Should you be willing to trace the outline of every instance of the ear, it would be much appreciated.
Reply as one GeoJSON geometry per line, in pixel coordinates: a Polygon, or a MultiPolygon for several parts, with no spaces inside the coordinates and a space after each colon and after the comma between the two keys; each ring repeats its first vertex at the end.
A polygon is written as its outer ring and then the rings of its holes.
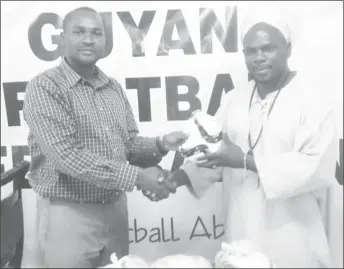
{"type": "Polygon", "coordinates": [[[292,46],[290,42],[287,44],[287,57],[289,58],[291,56],[292,50],[292,46]]]}
{"type": "Polygon", "coordinates": [[[60,35],[61,38],[60,39],[61,44],[63,47],[64,43],[64,32],[61,32],[60,35]]]}
{"type": "Polygon", "coordinates": [[[64,44],[65,46],[64,39],[64,34],[62,31],[60,34],[60,56],[63,57],[64,55],[64,44]]]}

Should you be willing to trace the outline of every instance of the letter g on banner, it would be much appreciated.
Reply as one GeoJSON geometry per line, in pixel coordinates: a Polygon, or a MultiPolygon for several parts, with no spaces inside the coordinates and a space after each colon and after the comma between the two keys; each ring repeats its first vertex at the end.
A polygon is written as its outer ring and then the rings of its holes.
{"type": "Polygon", "coordinates": [[[33,53],[40,59],[44,61],[53,61],[57,59],[61,54],[60,35],[52,35],[51,40],[52,44],[56,44],[57,48],[52,51],[47,50],[44,46],[42,40],[42,29],[44,25],[49,24],[53,25],[57,29],[62,29],[63,21],[61,17],[54,13],[41,13],[37,18],[30,26],[28,32],[28,37],[30,46],[33,53]]]}

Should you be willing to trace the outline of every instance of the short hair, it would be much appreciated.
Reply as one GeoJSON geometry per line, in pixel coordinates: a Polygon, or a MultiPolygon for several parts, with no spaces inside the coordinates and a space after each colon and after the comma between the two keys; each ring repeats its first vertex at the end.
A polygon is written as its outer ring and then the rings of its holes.
{"type": "Polygon", "coordinates": [[[63,23],[63,31],[65,31],[69,21],[70,21],[74,14],[80,12],[84,11],[88,12],[92,12],[98,14],[100,17],[100,15],[97,11],[92,8],[88,7],[84,6],[86,7],[80,7],[73,10],[67,13],[64,18],[63,23]]]}

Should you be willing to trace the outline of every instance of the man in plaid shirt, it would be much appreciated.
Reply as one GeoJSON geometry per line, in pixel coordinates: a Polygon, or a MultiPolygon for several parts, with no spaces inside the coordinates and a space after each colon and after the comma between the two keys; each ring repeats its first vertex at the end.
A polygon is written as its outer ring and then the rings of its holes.
{"type": "Polygon", "coordinates": [[[183,132],[174,132],[159,138],[140,137],[132,110],[122,87],[116,80],[105,75],[95,64],[102,56],[105,46],[104,26],[100,15],[91,8],[83,7],[69,12],[64,19],[62,40],[65,56],[59,65],[36,76],[27,85],[24,104],[24,116],[30,130],[28,138],[29,147],[32,160],[28,178],[33,190],[38,194],[37,209],[37,228],[40,257],[44,267],[64,267],[93,268],[106,265],[112,253],[116,252],[119,258],[129,253],[128,219],[126,193],[133,190],[136,186],[144,191],[153,193],[160,198],[166,198],[170,192],[175,191],[175,186],[166,180],[159,182],[163,171],[155,166],[169,150],[175,150],[188,137],[183,132]],[[138,163],[149,160],[151,167],[142,168],[131,164],[138,163]]]}

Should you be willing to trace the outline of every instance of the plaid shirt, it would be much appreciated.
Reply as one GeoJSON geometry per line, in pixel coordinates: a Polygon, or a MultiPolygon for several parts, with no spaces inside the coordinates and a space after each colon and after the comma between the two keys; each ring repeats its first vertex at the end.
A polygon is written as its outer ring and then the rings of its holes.
{"type": "Polygon", "coordinates": [[[27,85],[23,110],[25,119],[30,129],[28,141],[31,158],[31,165],[27,177],[33,190],[44,197],[90,203],[104,203],[113,201],[120,192],[127,191],[132,191],[136,184],[139,168],[128,163],[130,156],[145,158],[156,158],[158,164],[162,156],[159,150],[156,138],[138,137],[138,129],[130,105],[122,88],[117,81],[106,76],[100,69],[96,68],[97,84],[93,86],[82,78],[62,59],[61,64],[40,74],[31,80],[27,85]]]}

